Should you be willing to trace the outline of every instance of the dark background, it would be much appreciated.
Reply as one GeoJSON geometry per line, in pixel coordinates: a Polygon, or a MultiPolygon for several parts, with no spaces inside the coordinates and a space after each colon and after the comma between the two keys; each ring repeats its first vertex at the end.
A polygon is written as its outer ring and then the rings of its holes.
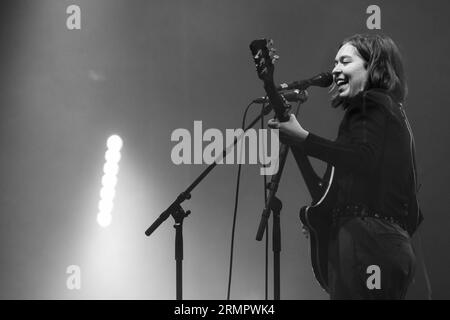
{"type": "MultiPolygon", "coordinates": [[[[280,82],[306,78],[331,68],[338,45],[344,38],[355,33],[381,32],[393,37],[403,53],[410,91],[406,105],[409,118],[415,134],[421,187],[420,198],[426,219],[421,230],[423,257],[428,269],[435,299],[450,298],[449,209],[449,88],[447,80],[450,64],[448,1],[378,1],[381,11],[381,30],[369,31],[366,27],[368,1],[232,1],[97,0],[93,1],[2,1],[0,37],[2,70],[0,76],[0,244],[0,299],[174,299],[175,293],[174,230],[169,219],[148,239],[144,234],[145,229],[207,165],[174,165],[170,159],[172,131],[178,128],[193,130],[193,120],[203,120],[203,128],[239,128],[244,108],[250,99],[263,95],[263,88],[256,76],[248,47],[251,40],[262,37],[273,38],[281,58],[276,67],[276,79],[280,82]],[[99,227],[96,220],[106,140],[114,132],[124,139],[112,224],[106,229],[99,227]],[[66,287],[66,267],[77,264],[82,269],[82,289],[70,291],[66,287]],[[69,31],[66,27],[66,7],[71,4],[80,5],[82,29],[69,31]]],[[[183,206],[193,212],[185,222],[184,298],[189,299],[226,299],[226,294],[236,165],[218,166],[192,194],[193,198],[183,206]]],[[[286,299],[327,299],[327,295],[318,286],[311,271],[307,242],[301,233],[296,212],[311,200],[294,162],[290,155],[278,195],[283,201],[282,223],[281,298],[286,299]]],[[[264,243],[254,241],[263,205],[262,180],[258,165],[246,165],[243,169],[231,297],[235,299],[264,299],[264,243]]],[[[299,118],[307,130],[331,139],[335,137],[342,112],[329,107],[329,96],[326,89],[313,88],[299,118]]],[[[412,299],[427,298],[424,276],[419,260],[416,281],[407,296],[412,299]]],[[[250,117],[255,116],[260,108],[252,107],[250,117]]],[[[314,162],[320,170],[324,165],[314,162]]]]}

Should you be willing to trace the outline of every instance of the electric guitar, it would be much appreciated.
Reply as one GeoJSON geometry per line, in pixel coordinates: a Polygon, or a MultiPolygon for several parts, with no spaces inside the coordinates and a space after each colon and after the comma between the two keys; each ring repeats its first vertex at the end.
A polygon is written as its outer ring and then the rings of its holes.
{"type": "MultiPolygon", "coordinates": [[[[311,265],[316,279],[324,290],[328,292],[328,251],[329,237],[332,220],[331,214],[333,206],[336,202],[336,184],[333,183],[335,175],[335,168],[329,164],[322,179],[315,172],[308,158],[301,148],[293,145],[291,149],[297,164],[301,172],[312,198],[311,205],[302,207],[299,214],[301,223],[309,230],[311,265]]],[[[274,83],[274,62],[280,57],[274,53],[277,51],[272,47],[274,41],[265,39],[253,40],[250,45],[250,49],[252,53],[258,76],[264,83],[264,87],[275,112],[276,116],[280,122],[288,121],[289,117],[290,107],[278,92],[274,83]]]]}

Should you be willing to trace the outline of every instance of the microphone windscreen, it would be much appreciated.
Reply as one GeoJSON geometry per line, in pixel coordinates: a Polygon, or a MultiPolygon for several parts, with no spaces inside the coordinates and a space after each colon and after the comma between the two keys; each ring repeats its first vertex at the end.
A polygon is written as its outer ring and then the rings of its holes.
{"type": "Polygon", "coordinates": [[[329,87],[333,82],[333,75],[329,72],[325,72],[327,73],[322,73],[317,76],[314,80],[314,85],[321,87],[329,87]]]}

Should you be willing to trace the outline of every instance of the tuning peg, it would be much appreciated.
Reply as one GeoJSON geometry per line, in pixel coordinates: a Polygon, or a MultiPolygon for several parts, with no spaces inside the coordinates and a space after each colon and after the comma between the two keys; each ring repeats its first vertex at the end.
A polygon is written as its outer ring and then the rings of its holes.
{"type": "Polygon", "coordinates": [[[262,50],[261,49],[259,50],[258,51],[254,57],[254,59],[258,59],[261,55],[262,54],[262,50]]]}
{"type": "Polygon", "coordinates": [[[275,48],[270,48],[269,53],[269,54],[271,57],[276,56],[279,58],[279,57],[280,56],[276,55],[277,49],[275,48]]]}
{"type": "Polygon", "coordinates": [[[271,62],[272,60],[272,64],[274,64],[279,58],[279,56],[277,55],[275,55],[273,56],[271,62]]]}

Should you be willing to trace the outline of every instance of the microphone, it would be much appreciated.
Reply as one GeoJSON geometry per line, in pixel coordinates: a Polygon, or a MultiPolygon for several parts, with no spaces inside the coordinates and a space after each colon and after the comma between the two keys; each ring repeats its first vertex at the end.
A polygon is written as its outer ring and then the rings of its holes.
{"type": "Polygon", "coordinates": [[[296,81],[289,83],[283,83],[275,88],[279,91],[290,90],[294,89],[303,90],[307,89],[309,86],[328,87],[333,83],[333,77],[331,73],[329,72],[325,72],[327,73],[321,73],[318,75],[309,79],[305,80],[296,81]]]}
{"type": "MultiPolygon", "coordinates": [[[[308,93],[305,89],[301,91],[296,89],[291,91],[284,92],[280,95],[286,100],[289,102],[295,102],[299,101],[303,104],[308,98],[308,93]]],[[[264,103],[268,103],[270,102],[268,97],[266,96],[264,97],[258,98],[254,100],[253,99],[253,103],[263,104],[264,103]]]]}

